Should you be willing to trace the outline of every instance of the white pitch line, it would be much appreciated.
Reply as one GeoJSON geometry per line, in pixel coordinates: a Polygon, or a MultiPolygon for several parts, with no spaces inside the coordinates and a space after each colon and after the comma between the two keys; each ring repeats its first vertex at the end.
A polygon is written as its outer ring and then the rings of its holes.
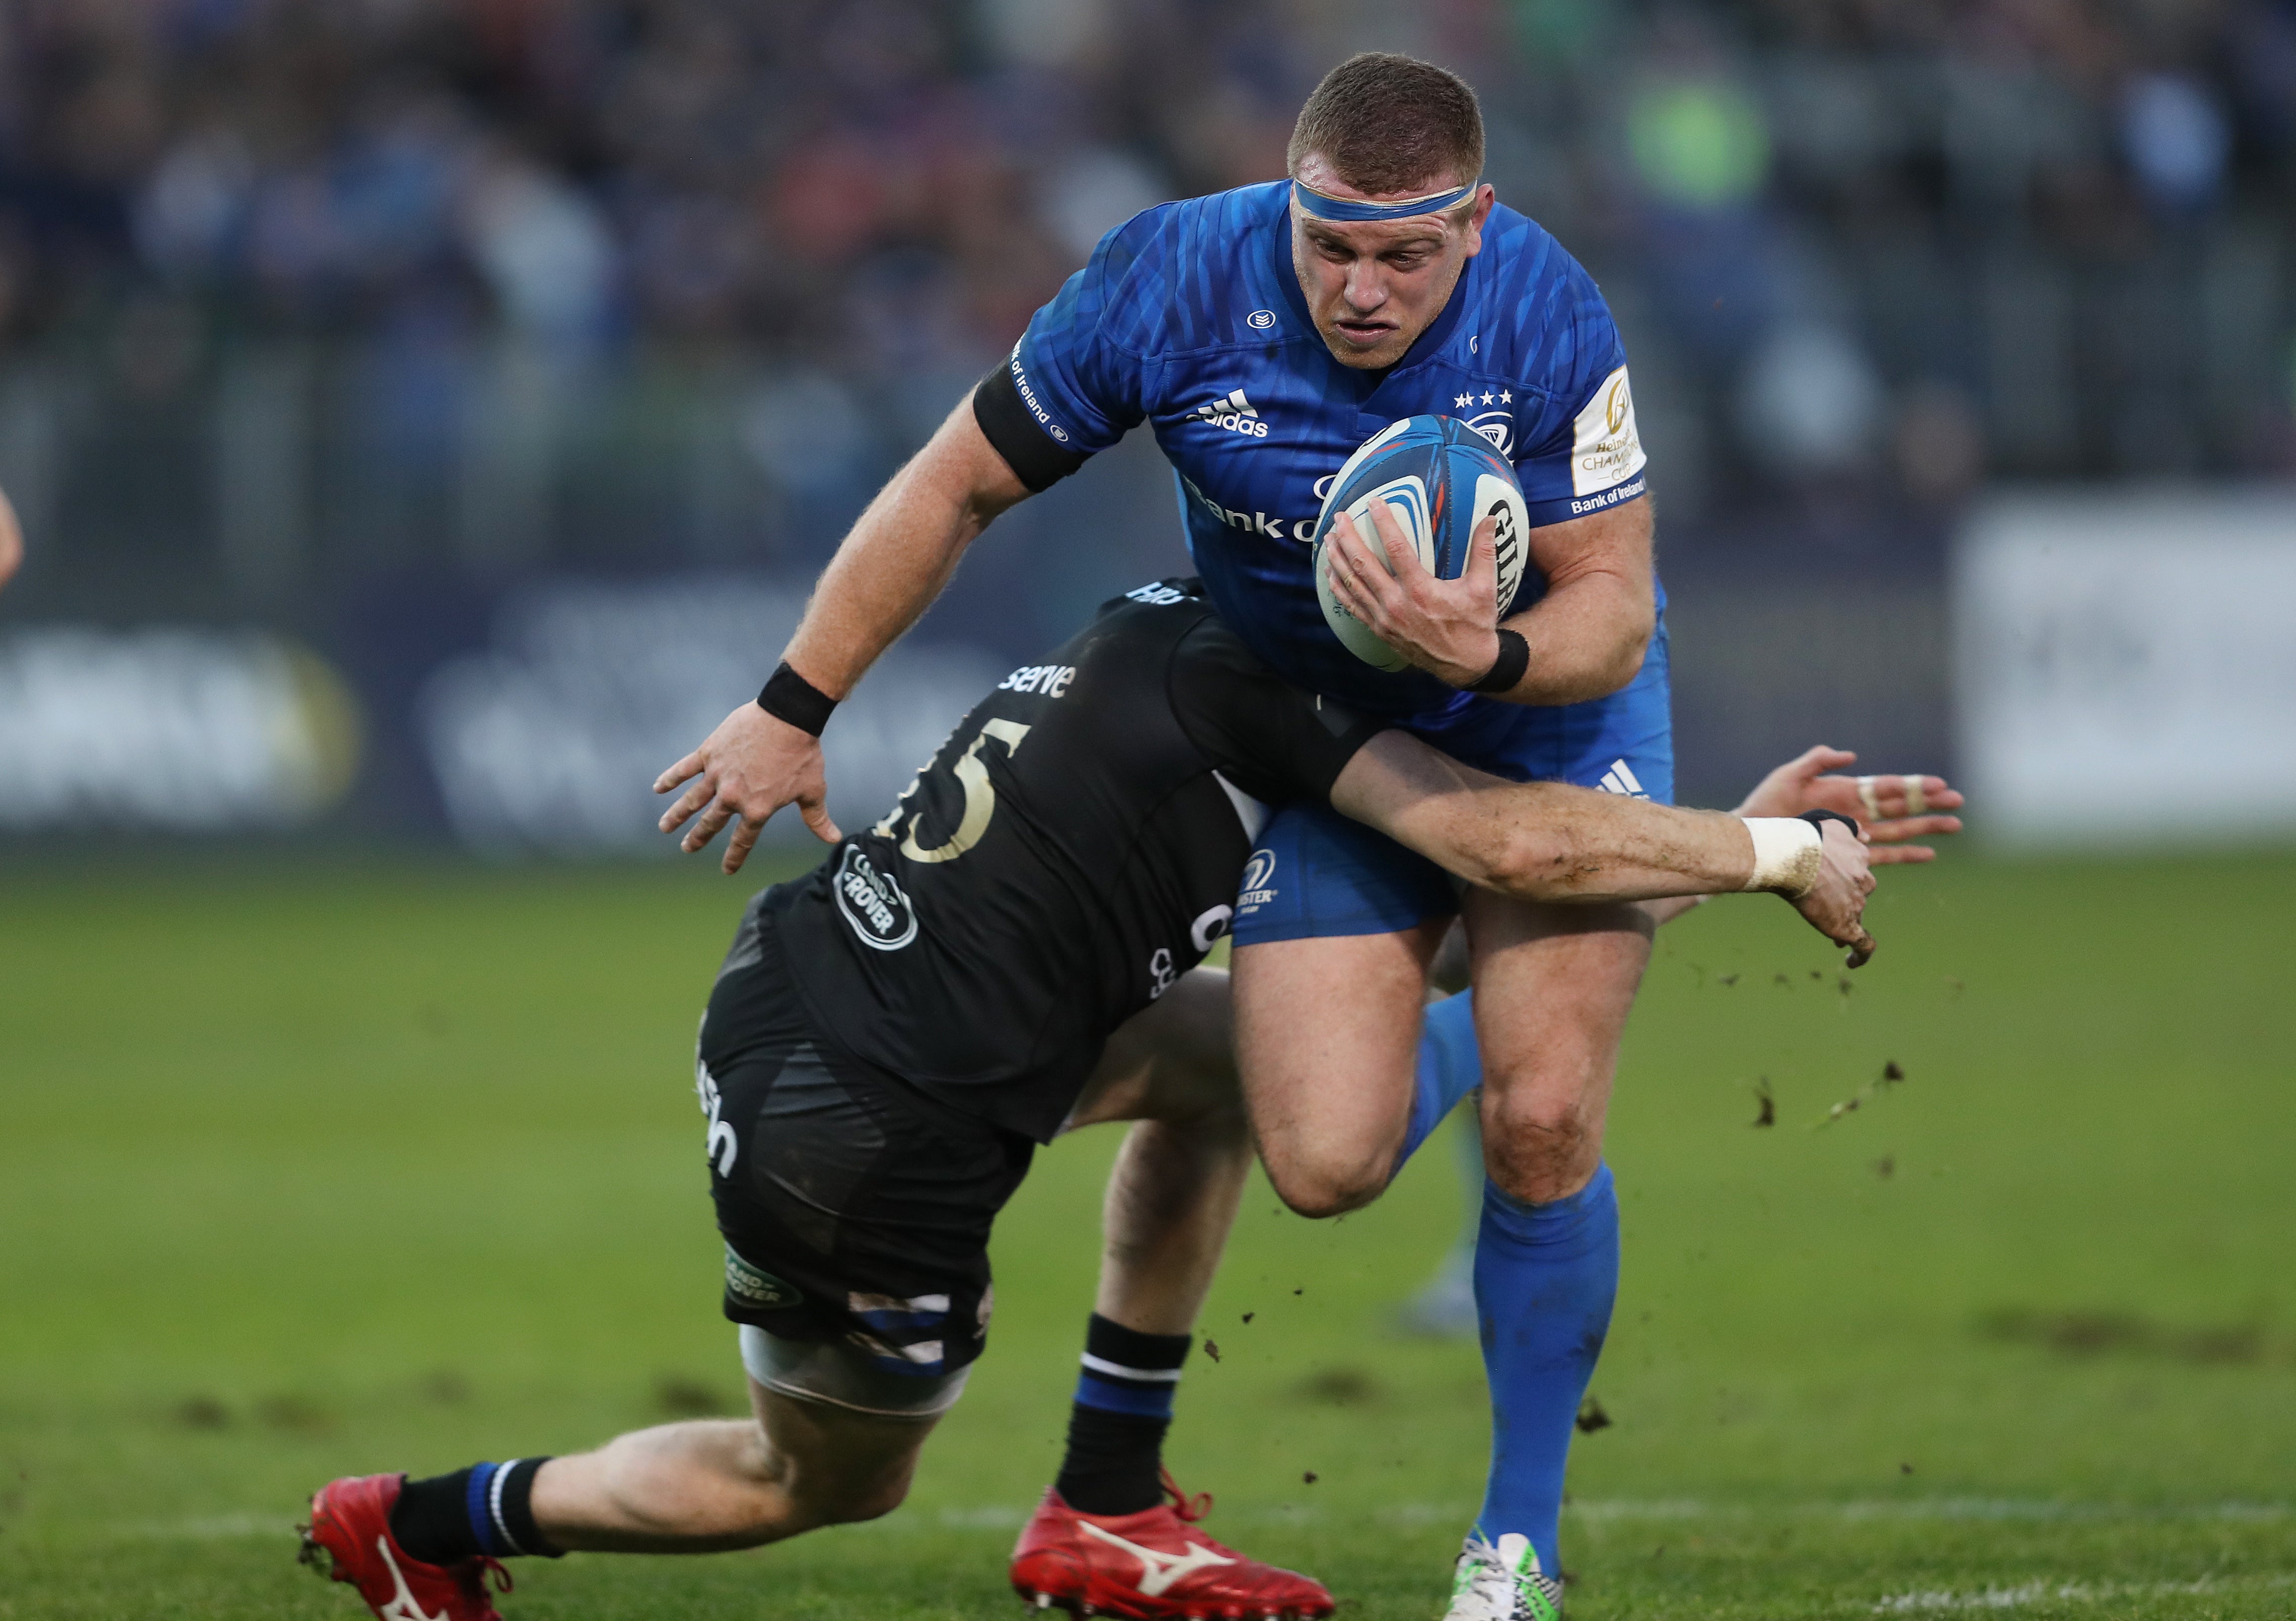
{"type": "Polygon", "coordinates": [[[296,1527],[291,1519],[274,1513],[249,1511],[193,1517],[173,1520],[140,1522],[122,1528],[126,1535],[141,1540],[224,1540],[265,1536],[291,1536],[296,1527]]]}
{"type": "Polygon", "coordinates": [[[2115,1504],[2041,1499],[1917,1498],[1775,1504],[1712,1504],[1693,1500],[1600,1500],[1566,1504],[1563,1513],[1595,1522],[1616,1520],[1752,1519],[1784,1518],[1811,1518],[1846,1520],[1938,1520],[1981,1522],[2164,1520],[2247,1523],[2276,1521],[2296,1516],[2296,1504],[2246,1502],[2176,1505],[2115,1504]]]}
{"type": "Polygon", "coordinates": [[[1439,1503],[1406,1502],[1384,1506],[1375,1510],[1374,1517],[1382,1523],[1413,1527],[1455,1521],[1464,1526],[1473,1519],[1478,1510],[1478,1505],[1471,1502],[1439,1503]]]}
{"type": "MultiPolygon", "coordinates": [[[[1916,1498],[1765,1504],[1720,1503],[1692,1499],[1600,1499],[1566,1503],[1563,1514],[1583,1525],[1712,1521],[1739,1527],[1788,1519],[1851,1523],[1886,1521],[1981,1523],[2198,1523],[2267,1524],[2296,1519],[2296,1503],[2231,1501],[2213,1503],[2158,1504],[2082,1502],[2047,1499],[1916,1498]]],[[[1405,1528],[1455,1522],[1464,1530],[1472,1520],[1479,1504],[1464,1499],[1454,1502],[1408,1501],[1358,1509],[1299,1501],[1235,1505],[1230,1523],[1260,1525],[1368,1522],[1405,1528]]],[[[930,1528],[1006,1533],[1027,1522],[1034,1505],[973,1504],[921,1509],[870,1523],[877,1531],[908,1532],[930,1528]]],[[[222,1537],[273,1534],[280,1523],[258,1515],[227,1515],[193,1520],[145,1524],[131,1534],[143,1536],[222,1537]]],[[[865,1535],[869,1527],[847,1527],[847,1535],[865,1535]]]]}
{"type": "Polygon", "coordinates": [[[1002,1532],[1016,1529],[1025,1524],[1029,1517],[1028,1510],[1012,1505],[980,1505],[968,1508],[943,1507],[939,1513],[939,1524],[946,1528],[989,1530],[1002,1532]]]}
{"type": "Polygon", "coordinates": [[[2296,1573],[2265,1576],[2202,1578],[2188,1582],[2094,1584],[2035,1581],[2011,1587],[1995,1587],[1967,1592],[1929,1591],[1894,1595],[1875,1602],[1873,1612],[1879,1615],[1893,1615],[2013,1609],[2042,1603],[2099,1603],[2123,1599],[2215,1595],[2296,1587],[2296,1573]]]}

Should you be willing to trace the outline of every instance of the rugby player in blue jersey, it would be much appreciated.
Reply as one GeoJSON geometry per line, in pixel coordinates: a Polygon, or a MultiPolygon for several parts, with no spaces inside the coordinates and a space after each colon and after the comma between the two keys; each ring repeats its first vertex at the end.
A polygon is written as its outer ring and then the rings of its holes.
{"type": "Polygon", "coordinates": [[[992,1308],[988,1234],[1041,1143],[1094,1120],[1135,1120],[1109,1183],[1100,1288],[1062,1472],[1023,1530],[1010,1579],[1032,1605],[1144,1621],[1321,1621],[1334,1607],[1322,1585],[1219,1544],[1201,1526],[1209,1498],[1185,1498],[1157,1466],[1164,1420],[1250,1162],[1222,971],[1199,966],[1226,926],[1267,805],[1327,802],[1389,831],[1471,882],[1562,903],[1774,889],[1833,940],[1862,945],[1869,855],[1844,817],[1688,813],[1556,784],[1511,782],[1459,766],[1399,729],[1280,682],[1218,618],[1197,581],[1148,585],[1110,604],[1048,661],[1016,669],[969,714],[879,824],[846,840],[810,874],[755,898],[710,994],[695,1053],[706,1156],[724,1249],[724,1314],[739,1325],[751,1417],[652,1427],[581,1454],[486,1461],[422,1479],[394,1472],[337,1478],[314,1494],[305,1552],[385,1621],[499,1621],[488,1586],[509,1584],[500,1560],[584,1550],[692,1553],[758,1545],[888,1511],[902,1499],[921,1449],[985,1350],[992,1308]]]}
{"type": "MultiPolygon", "coordinates": [[[[1302,108],[1284,180],[1152,209],[1110,233],[997,368],[873,502],[831,562],[772,682],[657,785],[687,784],[662,821],[696,851],[733,823],[724,864],[737,869],[767,817],[791,802],[816,834],[831,839],[817,734],[830,710],[933,600],[972,539],[999,513],[1146,422],[1172,463],[1194,566],[1235,634],[1283,679],[1409,729],[1456,758],[1508,779],[1558,781],[1667,801],[1672,777],[1663,605],[1624,349],[1598,289],[1558,242],[1480,183],[1483,131],[1473,92],[1450,73],[1404,57],[1367,53],[1335,68],[1302,108]],[[1321,618],[1308,544],[1329,480],[1360,442],[1399,418],[1431,412],[1467,419],[1515,463],[1531,514],[1521,589],[1499,604],[1488,557],[1456,582],[1436,581],[1403,556],[1391,581],[1370,554],[1385,538],[1338,527],[1336,589],[1415,668],[1384,674],[1352,658],[1321,618]]],[[[1488,1182],[1475,1278],[1497,1436],[1488,1494],[1455,1572],[1454,1621],[1505,1621],[1557,1613],[1555,1528],[1571,1422],[1607,1329],[1617,1280],[1618,1207],[1600,1145],[1619,1040],[1650,948],[1652,917],[1637,905],[1556,907],[1456,887],[1435,864],[1321,806],[1300,804],[1267,823],[1234,909],[1236,1028],[1245,1089],[1261,1159],[1283,1198],[1304,1214],[1332,1215],[1374,1199],[1391,1174],[1413,1115],[1426,967],[1454,917],[1464,917],[1476,994],[1464,1060],[1480,1063],[1488,1182]]]]}

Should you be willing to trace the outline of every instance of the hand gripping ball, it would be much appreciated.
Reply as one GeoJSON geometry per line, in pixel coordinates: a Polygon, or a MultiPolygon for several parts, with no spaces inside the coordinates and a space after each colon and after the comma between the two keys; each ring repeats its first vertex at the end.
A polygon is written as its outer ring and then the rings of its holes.
{"type": "Polygon", "coordinates": [[[1491,443],[1462,420],[1439,415],[1417,415],[1392,423],[1357,449],[1335,477],[1316,524],[1314,569],[1324,618],[1344,645],[1358,658],[1383,670],[1402,670],[1408,662],[1353,615],[1331,590],[1327,544],[1333,516],[1345,512],[1383,564],[1387,560],[1369,515],[1375,501],[1389,503],[1423,567],[1440,579],[1456,579],[1466,569],[1472,529],[1486,517],[1496,518],[1496,551],[1498,579],[1495,614],[1512,602],[1524,573],[1528,524],[1527,506],[1513,466],[1491,443]]]}

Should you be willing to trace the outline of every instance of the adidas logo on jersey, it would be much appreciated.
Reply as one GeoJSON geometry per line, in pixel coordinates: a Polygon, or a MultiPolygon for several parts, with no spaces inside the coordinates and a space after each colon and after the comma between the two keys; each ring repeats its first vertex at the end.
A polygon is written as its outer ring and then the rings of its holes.
{"type": "Polygon", "coordinates": [[[1248,401],[1242,389],[1239,387],[1226,397],[1198,408],[1196,417],[1212,425],[1254,438],[1265,438],[1267,433],[1267,425],[1248,401]]]}
{"type": "Polygon", "coordinates": [[[1601,790],[1627,797],[1647,799],[1649,796],[1623,757],[1616,759],[1597,784],[1601,790]]]}

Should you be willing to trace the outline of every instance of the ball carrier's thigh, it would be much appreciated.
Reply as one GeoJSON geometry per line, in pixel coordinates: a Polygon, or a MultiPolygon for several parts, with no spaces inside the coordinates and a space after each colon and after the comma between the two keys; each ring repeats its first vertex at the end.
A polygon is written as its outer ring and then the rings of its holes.
{"type": "Polygon", "coordinates": [[[1625,1025],[1649,957],[1653,924],[1639,905],[1570,905],[1526,903],[1481,890],[1468,890],[1462,901],[1472,954],[1477,1036],[1484,1061],[1481,1109],[1487,1169],[1500,1189],[1517,1199],[1540,1204],[1568,1197],[1587,1185],[1600,1164],[1607,1109],[1625,1025]]]}
{"type": "MultiPolygon", "coordinates": [[[[1363,828],[1341,827],[1329,815],[1301,816],[1271,833],[1247,874],[1234,960],[1237,1048],[1243,1090],[1259,1155],[1280,1196],[1303,1215],[1329,1216],[1368,1203],[1386,1186],[1409,1123],[1427,970],[1450,922],[1453,892],[1411,875],[1412,857],[1363,828]]],[[[1583,1187],[1599,1164],[1603,1125],[1620,1037],[1648,954],[1652,924],[1640,907],[1535,905],[1472,889],[1456,899],[1465,913],[1483,1067],[1487,1163],[1501,1190],[1532,1203],[1563,1198],[1583,1187]]]]}
{"type": "Polygon", "coordinates": [[[1428,967],[1451,921],[1440,915],[1400,930],[1239,944],[1233,957],[1237,1052],[1246,1103],[1260,1158],[1281,1198],[1304,1216],[1331,1216],[1366,1204],[1385,1188],[1408,1125],[1428,967]]]}

